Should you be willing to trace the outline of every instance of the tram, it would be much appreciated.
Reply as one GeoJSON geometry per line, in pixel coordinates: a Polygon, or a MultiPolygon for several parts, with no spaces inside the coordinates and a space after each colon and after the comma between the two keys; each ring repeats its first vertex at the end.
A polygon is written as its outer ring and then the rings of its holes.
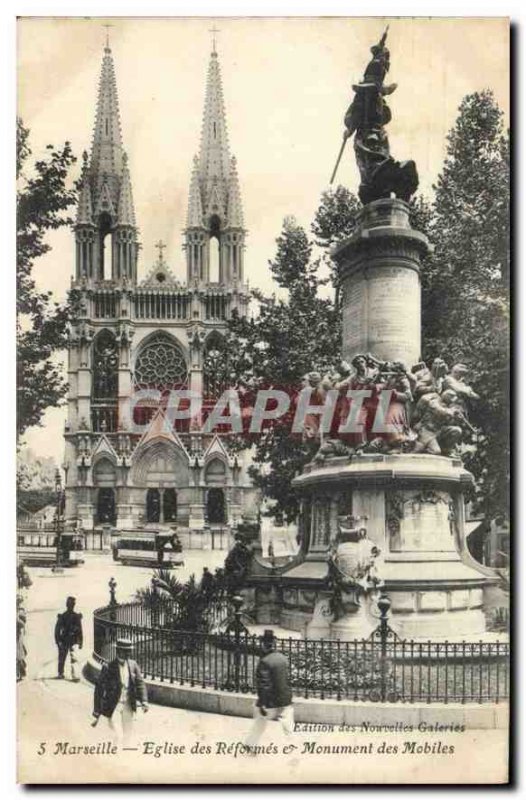
{"type": "Polygon", "coordinates": [[[114,560],[128,566],[148,566],[165,568],[169,569],[184,565],[184,560],[182,556],[182,546],[176,532],[149,532],[132,532],[119,536],[112,546],[114,560]]]}

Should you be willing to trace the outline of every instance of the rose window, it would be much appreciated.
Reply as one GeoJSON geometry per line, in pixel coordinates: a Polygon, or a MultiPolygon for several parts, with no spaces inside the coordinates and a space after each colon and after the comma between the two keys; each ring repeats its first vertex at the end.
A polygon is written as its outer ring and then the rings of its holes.
{"type": "Polygon", "coordinates": [[[187,366],[183,354],[175,343],[161,334],[154,337],[141,351],[138,356],[135,367],[135,385],[140,388],[154,388],[162,391],[185,386],[187,381],[187,366]]]}

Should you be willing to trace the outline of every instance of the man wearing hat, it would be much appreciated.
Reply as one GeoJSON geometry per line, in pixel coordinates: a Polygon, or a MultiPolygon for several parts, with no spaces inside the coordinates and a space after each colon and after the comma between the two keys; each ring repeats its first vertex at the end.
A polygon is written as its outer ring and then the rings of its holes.
{"type": "Polygon", "coordinates": [[[256,669],[256,683],[258,699],[254,707],[254,720],[245,744],[248,748],[255,748],[269,721],[279,721],[283,729],[287,734],[291,734],[294,728],[292,697],[288,671],[288,659],[281,653],[276,651],[276,640],[272,630],[265,630],[261,642],[261,648],[262,654],[256,669]]]}
{"type": "Polygon", "coordinates": [[[138,704],[142,707],[144,712],[148,711],[146,686],[139,667],[136,661],[130,658],[134,646],[130,640],[118,638],[116,644],[116,658],[103,667],[95,688],[93,716],[96,718],[92,724],[96,725],[101,715],[107,717],[111,728],[118,742],[126,744],[129,740],[138,704]]]}
{"type": "Polygon", "coordinates": [[[78,661],[77,654],[77,650],[82,648],[83,644],[82,619],[82,614],[74,611],[76,601],[75,597],[69,596],[66,600],[66,611],[58,614],[54,632],[54,636],[58,649],[58,678],[63,679],[65,663],[68,655],[70,655],[71,671],[71,677],[74,682],[78,682],[80,679],[77,674],[76,667],[78,661]]]}

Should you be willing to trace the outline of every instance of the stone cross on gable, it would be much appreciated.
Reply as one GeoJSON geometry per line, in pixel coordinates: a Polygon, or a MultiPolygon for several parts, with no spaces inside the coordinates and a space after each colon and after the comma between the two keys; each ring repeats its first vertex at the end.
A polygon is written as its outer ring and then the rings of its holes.
{"type": "Polygon", "coordinates": [[[159,251],[159,257],[158,261],[159,265],[164,263],[163,250],[168,246],[161,240],[159,240],[155,245],[155,246],[159,251]]]}

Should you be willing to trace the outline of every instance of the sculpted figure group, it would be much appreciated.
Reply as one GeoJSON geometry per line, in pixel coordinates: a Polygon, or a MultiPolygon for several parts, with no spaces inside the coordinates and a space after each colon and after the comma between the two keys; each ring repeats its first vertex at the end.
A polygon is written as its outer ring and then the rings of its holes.
{"type": "MultiPolygon", "coordinates": [[[[430,367],[421,361],[409,370],[401,361],[382,362],[371,354],[357,354],[350,363],[342,361],[337,369],[322,378],[319,373],[309,373],[305,378],[305,385],[312,387],[319,403],[331,388],[338,391],[336,412],[329,437],[322,442],[316,459],[321,460],[331,456],[366,453],[408,452],[452,456],[458,456],[460,445],[466,433],[476,433],[468,418],[469,403],[479,397],[466,380],[468,369],[464,364],[457,363],[450,369],[441,358],[435,359],[430,367]]],[[[307,425],[307,436],[315,434],[320,417],[313,414],[307,425]]]]}

